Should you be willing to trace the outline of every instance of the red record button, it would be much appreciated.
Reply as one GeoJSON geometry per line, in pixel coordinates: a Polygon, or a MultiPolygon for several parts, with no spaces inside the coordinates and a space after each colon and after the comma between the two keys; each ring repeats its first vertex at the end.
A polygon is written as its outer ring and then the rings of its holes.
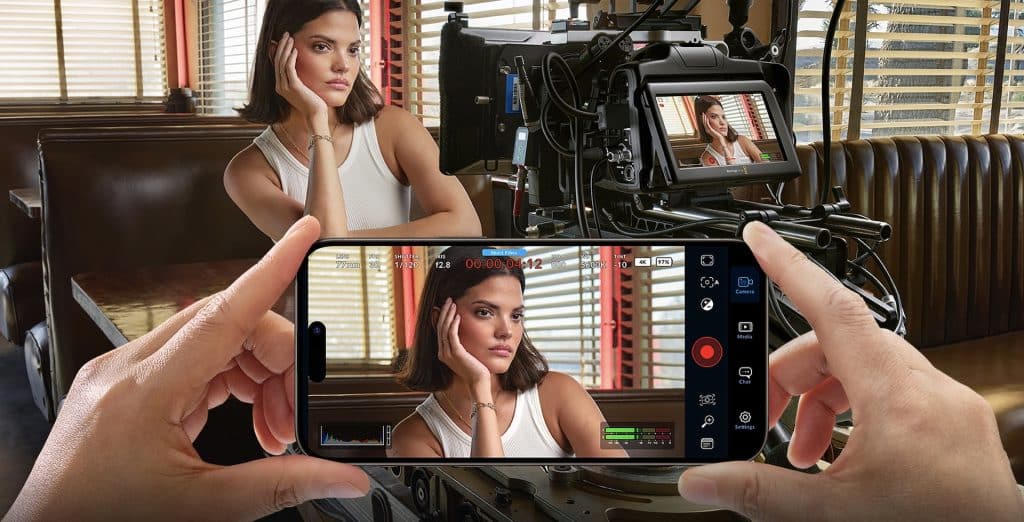
{"type": "Polygon", "coordinates": [[[706,368],[710,368],[718,364],[722,358],[724,351],[722,346],[717,339],[710,337],[700,337],[694,344],[691,351],[692,356],[697,365],[706,368]]]}

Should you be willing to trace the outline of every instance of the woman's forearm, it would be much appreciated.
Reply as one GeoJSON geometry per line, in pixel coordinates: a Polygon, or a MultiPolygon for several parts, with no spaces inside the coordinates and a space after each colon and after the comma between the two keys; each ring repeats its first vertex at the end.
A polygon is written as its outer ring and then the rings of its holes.
{"type": "MultiPolygon", "coordinates": [[[[314,138],[309,153],[310,166],[305,207],[305,214],[315,216],[321,224],[321,237],[345,237],[349,235],[343,190],[337,171],[335,153],[333,142],[324,139],[314,138]]],[[[332,136],[332,130],[325,120],[312,122],[310,126],[311,135],[332,136]]]]}
{"type": "Polygon", "coordinates": [[[483,234],[478,216],[474,213],[449,211],[442,211],[420,219],[384,228],[358,230],[349,232],[349,236],[354,237],[479,237],[483,234]]]}
{"type": "MultiPolygon", "coordinates": [[[[496,408],[480,406],[471,421],[473,430],[470,457],[503,457],[504,453],[499,431],[496,408]]],[[[472,393],[473,401],[493,404],[494,401],[489,386],[487,390],[481,389],[472,393]]]]}

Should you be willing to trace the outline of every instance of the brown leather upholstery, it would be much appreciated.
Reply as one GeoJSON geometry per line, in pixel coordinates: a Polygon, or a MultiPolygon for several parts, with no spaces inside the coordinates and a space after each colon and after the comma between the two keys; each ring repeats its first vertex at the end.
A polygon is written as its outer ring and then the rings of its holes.
{"type": "Polygon", "coordinates": [[[223,170],[233,155],[249,144],[262,128],[254,126],[206,126],[45,129],[40,135],[40,145],[43,213],[43,249],[51,352],[53,359],[53,388],[59,401],[67,392],[77,371],[88,360],[111,349],[111,344],[72,298],[70,280],[75,274],[171,264],[261,256],[272,243],[256,229],[227,196],[222,183],[223,170]]]}
{"type": "MultiPolygon", "coordinates": [[[[894,276],[908,314],[908,340],[920,349],[1024,330],[1024,137],[992,134],[984,137],[898,137],[835,143],[833,147],[834,183],[844,185],[856,212],[893,224],[894,237],[878,251],[894,276]]],[[[787,184],[783,195],[786,202],[809,204],[816,201],[821,181],[821,145],[797,147],[805,175],[787,184]]]]}
{"type": "Polygon", "coordinates": [[[42,287],[42,262],[35,261],[13,265],[0,269],[0,333],[12,343],[20,345],[27,330],[45,317],[42,287]]]}
{"type": "MultiPolygon", "coordinates": [[[[79,368],[89,360],[113,347],[71,296],[70,279],[74,274],[201,261],[262,256],[272,243],[256,229],[227,196],[222,183],[223,170],[233,155],[249,144],[262,128],[255,126],[202,126],[49,129],[40,134],[43,246],[54,404],[57,411],[79,368]]],[[[217,464],[233,464],[262,456],[251,427],[251,407],[233,400],[211,412],[206,426],[195,443],[196,451],[206,460],[217,464]]]]}
{"type": "MultiPolygon", "coordinates": [[[[1024,482],[1024,245],[1024,136],[991,135],[979,137],[896,137],[834,143],[832,155],[834,167],[832,185],[843,185],[856,212],[891,223],[894,237],[878,251],[897,283],[908,317],[908,340],[923,351],[936,367],[985,396],[995,412],[1002,440],[1018,480],[1024,482]]],[[[783,196],[786,203],[815,204],[823,179],[822,144],[797,147],[805,175],[787,184],[783,196]]]]}
{"type": "Polygon", "coordinates": [[[47,421],[52,422],[55,417],[54,405],[50,391],[51,381],[51,361],[49,349],[47,325],[46,321],[41,321],[25,333],[24,351],[29,383],[34,402],[47,421]]]}
{"type": "MultiPolygon", "coordinates": [[[[0,187],[3,191],[4,203],[0,204],[0,268],[41,260],[39,220],[30,218],[7,201],[7,191],[16,188],[33,188],[39,185],[37,136],[41,129],[52,127],[90,127],[127,125],[140,126],[162,126],[200,122],[216,124],[239,123],[236,117],[207,117],[161,114],[153,107],[128,109],[120,108],[114,113],[100,113],[83,108],[77,112],[49,106],[38,110],[22,109],[18,115],[0,111],[0,187]]],[[[33,271],[15,270],[7,273],[8,279],[0,288],[0,331],[13,344],[21,344],[25,330],[44,318],[41,302],[42,280],[33,271]],[[19,302],[29,299],[24,309],[19,309],[19,302]],[[19,289],[18,296],[6,292],[15,288],[19,289]],[[20,280],[23,274],[30,277],[20,280]]]]}

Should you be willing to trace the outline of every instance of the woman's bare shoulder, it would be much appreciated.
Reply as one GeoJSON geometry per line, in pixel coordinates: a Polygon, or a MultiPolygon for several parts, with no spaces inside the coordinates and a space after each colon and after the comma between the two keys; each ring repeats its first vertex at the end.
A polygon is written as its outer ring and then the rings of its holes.
{"type": "Polygon", "coordinates": [[[565,373],[553,371],[549,371],[543,379],[538,385],[538,392],[542,397],[549,396],[556,399],[564,394],[581,390],[585,391],[582,385],[574,378],[565,373]]]}
{"type": "Polygon", "coordinates": [[[421,125],[419,119],[411,113],[403,108],[392,105],[384,105],[375,118],[378,126],[382,124],[389,125],[396,125],[407,124],[413,121],[421,125]]]}
{"type": "Polygon", "coordinates": [[[246,184],[268,180],[280,189],[280,183],[276,174],[261,150],[254,144],[250,144],[232,158],[225,169],[225,185],[246,184]]]}
{"type": "Polygon", "coordinates": [[[397,449],[402,456],[421,456],[419,455],[407,455],[407,449],[421,447],[425,445],[439,455],[443,455],[443,451],[438,440],[418,412],[413,412],[394,427],[391,434],[393,446],[397,449]]]}

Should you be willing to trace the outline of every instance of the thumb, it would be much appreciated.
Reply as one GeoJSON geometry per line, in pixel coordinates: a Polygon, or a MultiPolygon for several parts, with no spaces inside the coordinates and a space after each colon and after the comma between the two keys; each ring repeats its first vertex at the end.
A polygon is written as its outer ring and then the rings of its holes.
{"type": "Polygon", "coordinates": [[[780,520],[819,519],[824,516],[823,509],[826,497],[824,493],[824,478],[766,464],[751,462],[726,462],[687,469],[680,478],[678,485],[681,496],[694,503],[717,506],[737,512],[754,520],[780,520]]]}
{"type": "Polygon", "coordinates": [[[218,518],[254,520],[313,499],[332,498],[351,498],[365,496],[369,490],[369,479],[363,470],[358,467],[302,455],[287,455],[276,457],[268,457],[237,465],[221,468],[212,472],[214,483],[207,491],[218,496],[218,518]]]}

